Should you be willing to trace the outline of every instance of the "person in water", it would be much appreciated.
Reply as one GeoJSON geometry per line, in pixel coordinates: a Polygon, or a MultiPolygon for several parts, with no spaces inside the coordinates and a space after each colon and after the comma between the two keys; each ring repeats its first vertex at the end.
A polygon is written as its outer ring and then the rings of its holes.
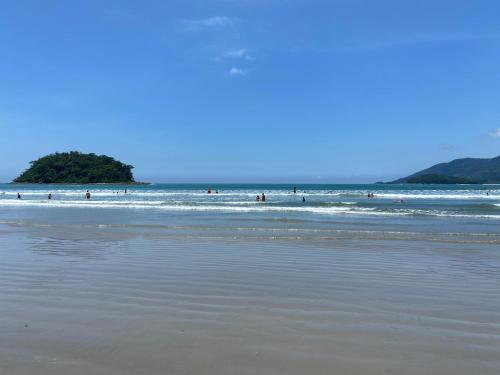
{"type": "Polygon", "coordinates": [[[260,197],[258,194],[256,197],[256,201],[259,202],[260,201],[260,197]]]}
{"type": "Polygon", "coordinates": [[[21,197],[20,193],[17,193],[17,199],[21,199],[21,197]]]}
{"type": "Polygon", "coordinates": [[[48,195],[48,200],[51,200],[52,199],[52,195],[50,192],[48,195]]]}
{"type": "Polygon", "coordinates": [[[302,200],[302,202],[305,203],[306,201],[305,197],[303,195],[302,200]]]}
{"type": "Polygon", "coordinates": [[[211,189],[209,186],[207,193],[210,194],[211,194],[211,189]]]}
{"type": "Polygon", "coordinates": [[[87,200],[88,198],[88,201],[91,197],[91,195],[89,191],[87,190],[85,196],[87,200]]]}
{"type": "Polygon", "coordinates": [[[261,200],[263,202],[267,201],[266,200],[266,197],[264,193],[262,193],[261,200]]]}
{"type": "Polygon", "coordinates": [[[293,189],[294,194],[298,193],[297,192],[297,188],[295,185],[293,189]]]}

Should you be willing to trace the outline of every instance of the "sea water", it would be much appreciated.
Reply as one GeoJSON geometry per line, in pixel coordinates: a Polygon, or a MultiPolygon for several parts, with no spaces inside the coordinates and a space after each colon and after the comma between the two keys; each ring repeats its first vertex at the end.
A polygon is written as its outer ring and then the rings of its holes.
{"type": "Polygon", "coordinates": [[[0,374],[76,375],[197,374],[213,375],[326,374],[353,375],[370,374],[441,375],[500,374],[500,185],[298,185],[294,194],[292,185],[211,185],[212,194],[207,194],[208,185],[16,185],[4,184],[0,186],[0,374]],[[256,195],[266,194],[266,202],[256,202],[256,195]],[[89,201],[83,196],[88,189],[92,195],[89,201]]]}

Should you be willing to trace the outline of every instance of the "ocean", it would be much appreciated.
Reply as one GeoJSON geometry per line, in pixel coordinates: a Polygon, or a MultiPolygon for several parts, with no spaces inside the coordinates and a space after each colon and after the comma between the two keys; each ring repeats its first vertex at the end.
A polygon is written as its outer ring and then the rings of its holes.
{"type": "Polygon", "coordinates": [[[209,186],[205,184],[104,185],[22,185],[0,184],[0,374],[83,375],[148,374],[389,374],[500,374],[500,185],[297,185],[297,194],[291,185],[223,184],[209,186]],[[264,192],[266,202],[255,200],[264,192]],[[84,199],[88,189],[92,199],[84,199]]]}
{"type": "Polygon", "coordinates": [[[299,238],[320,237],[328,238],[345,237],[419,238],[428,239],[433,236],[452,240],[466,236],[469,240],[498,241],[500,218],[500,185],[388,185],[382,184],[360,185],[301,185],[295,194],[292,185],[243,185],[223,184],[210,187],[213,193],[207,194],[209,186],[196,184],[162,184],[127,186],[99,185],[88,186],[66,185],[20,185],[0,184],[0,220],[13,224],[18,220],[39,221],[49,215],[60,225],[64,225],[67,217],[73,218],[75,214],[95,226],[113,225],[146,228],[162,227],[166,232],[214,236],[262,236],[266,238],[283,237],[299,238]],[[266,194],[266,202],[256,201],[256,196],[266,194]],[[91,200],[85,199],[85,193],[88,189],[91,194],[91,200]],[[21,194],[21,199],[17,199],[17,193],[21,194]],[[53,199],[47,199],[49,192],[53,199]],[[367,197],[370,192],[374,198],[367,197]]]}

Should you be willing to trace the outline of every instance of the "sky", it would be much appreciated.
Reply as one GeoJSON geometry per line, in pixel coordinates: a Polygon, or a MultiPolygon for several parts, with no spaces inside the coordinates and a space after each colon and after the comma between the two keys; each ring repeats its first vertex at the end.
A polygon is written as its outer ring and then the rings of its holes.
{"type": "Polygon", "coordinates": [[[19,0],[2,2],[0,17],[0,181],[10,181],[36,159],[48,153],[75,150],[105,154],[132,165],[137,181],[254,181],[369,182],[404,176],[436,163],[463,157],[491,157],[500,155],[500,2],[496,0],[251,0],[88,0],[58,1],[19,0]]]}

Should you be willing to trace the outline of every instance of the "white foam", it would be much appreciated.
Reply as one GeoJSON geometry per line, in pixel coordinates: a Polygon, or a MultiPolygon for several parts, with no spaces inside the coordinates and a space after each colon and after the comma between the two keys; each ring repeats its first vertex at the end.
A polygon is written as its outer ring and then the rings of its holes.
{"type": "MultiPolygon", "coordinates": [[[[205,191],[181,190],[172,191],[160,190],[129,190],[127,194],[124,194],[123,189],[116,194],[113,190],[105,189],[90,190],[93,197],[115,197],[120,199],[133,198],[152,198],[173,197],[186,198],[203,197],[207,199],[215,199],[218,197],[232,197],[249,198],[253,199],[264,191],[268,197],[283,197],[300,199],[302,196],[322,198],[339,197],[366,198],[367,190],[334,190],[336,191],[316,190],[310,191],[306,193],[302,192],[295,194],[291,192],[283,190],[268,190],[264,189],[240,190],[230,190],[209,194],[205,191]]],[[[471,190],[422,190],[376,191],[372,191],[377,199],[415,199],[446,200],[462,200],[466,199],[485,200],[500,200],[500,191],[496,190],[490,191],[488,196],[485,191],[471,190]]],[[[15,191],[11,190],[3,192],[5,196],[16,196],[18,192],[24,196],[31,197],[46,196],[50,193],[55,197],[83,197],[87,189],[78,190],[68,189],[45,189],[41,190],[37,189],[20,189],[15,191]]]]}
{"type": "Polygon", "coordinates": [[[390,199],[411,199],[450,200],[468,200],[475,199],[473,200],[489,199],[487,200],[496,199],[500,199],[500,195],[493,195],[479,194],[475,193],[452,193],[454,194],[446,193],[436,193],[432,194],[424,193],[375,193],[375,198],[390,199]]]}
{"type": "Polygon", "coordinates": [[[389,211],[378,211],[374,208],[348,207],[325,207],[303,206],[299,207],[287,206],[273,206],[260,203],[245,206],[203,205],[191,205],[181,204],[177,205],[167,204],[162,201],[104,201],[92,200],[88,201],[82,200],[77,201],[73,200],[60,201],[52,200],[23,200],[5,199],[0,201],[0,206],[9,207],[34,207],[57,208],[93,208],[122,209],[151,209],[167,211],[187,211],[210,212],[228,212],[243,213],[247,212],[302,213],[307,213],[329,215],[349,215],[372,216],[407,216],[420,215],[450,217],[471,218],[500,219],[500,215],[490,215],[462,214],[446,211],[411,209],[404,209],[389,211]]]}

